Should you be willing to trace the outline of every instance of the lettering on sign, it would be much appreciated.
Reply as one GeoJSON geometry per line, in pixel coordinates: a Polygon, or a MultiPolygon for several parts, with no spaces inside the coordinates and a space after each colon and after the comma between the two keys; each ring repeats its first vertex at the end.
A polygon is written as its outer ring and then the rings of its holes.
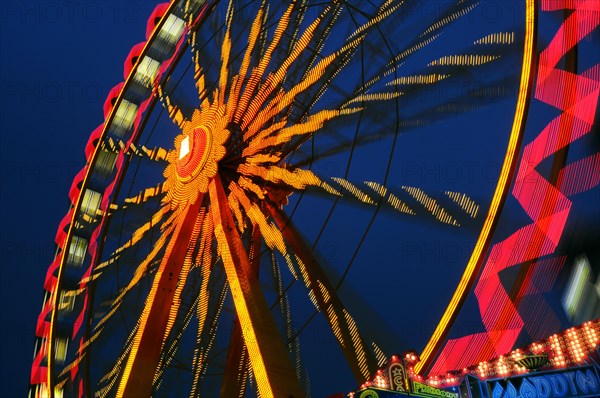
{"type": "Polygon", "coordinates": [[[596,372],[589,368],[577,370],[536,376],[528,376],[518,379],[514,379],[505,381],[501,380],[497,380],[490,383],[492,398],[557,398],[586,397],[597,396],[600,391],[600,382],[596,372]]]}

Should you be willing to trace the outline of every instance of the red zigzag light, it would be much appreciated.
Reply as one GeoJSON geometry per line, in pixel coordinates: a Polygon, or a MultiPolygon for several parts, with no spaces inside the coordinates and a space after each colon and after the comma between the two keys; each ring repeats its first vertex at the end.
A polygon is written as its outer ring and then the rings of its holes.
{"type": "MultiPolygon", "coordinates": [[[[513,302],[500,281],[499,273],[504,269],[554,253],[562,235],[572,204],[569,196],[592,189],[600,183],[600,152],[570,164],[561,170],[556,185],[552,184],[535,169],[542,161],[590,132],[592,128],[600,90],[600,63],[580,74],[557,69],[557,64],[567,53],[600,24],[600,2],[596,0],[543,0],[541,6],[543,11],[574,10],[563,23],[546,49],[540,54],[537,75],[535,98],[560,110],[561,114],[552,120],[531,143],[525,146],[517,173],[512,194],[532,221],[492,247],[481,276],[474,290],[486,332],[449,340],[431,370],[430,374],[438,374],[448,370],[457,369],[509,352],[513,347],[525,324],[518,308],[518,303],[513,302]]],[[[563,258],[558,261],[540,261],[533,264],[535,272],[529,271],[517,300],[534,289],[538,294],[548,290],[564,262],[563,258]],[[541,283],[547,286],[545,290],[531,288],[531,283],[536,283],[532,275],[547,272],[553,280],[541,283]]],[[[549,322],[559,322],[555,318],[549,322]]]]}

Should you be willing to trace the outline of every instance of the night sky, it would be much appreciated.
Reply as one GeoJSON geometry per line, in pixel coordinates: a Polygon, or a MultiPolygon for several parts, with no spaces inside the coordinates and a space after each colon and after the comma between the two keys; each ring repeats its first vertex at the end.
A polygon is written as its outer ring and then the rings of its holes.
{"type": "MultiPolygon", "coordinates": [[[[90,134],[103,120],[102,107],[109,90],[123,79],[123,63],[132,46],[144,40],[146,21],[158,1],[117,0],[113,1],[12,1],[0,0],[0,191],[1,218],[0,243],[0,294],[2,299],[0,329],[1,397],[23,396],[27,391],[33,348],[35,324],[42,304],[44,274],[54,255],[56,228],[69,207],[68,193],[73,177],[85,163],[84,148],[90,134]]],[[[450,298],[478,232],[478,222],[459,231],[427,221],[383,215],[375,223],[350,275],[340,294],[351,306],[366,302],[366,308],[376,309],[370,316],[368,330],[389,341],[389,336],[398,336],[398,349],[422,348],[450,298]],[[386,301],[392,290],[399,301],[386,301]]],[[[458,113],[431,126],[403,135],[390,178],[391,184],[417,186],[429,191],[449,189],[466,193],[487,209],[503,155],[498,149],[506,145],[507,132],[510,128],[514,98],[509,96],[477,111],[458,113]]],[[[363,231],[373,211],[341,206],[334,215],[325,235],[317,246],[331,275],[338,278],[356,246],[357,235],[349,233],[357,223],[363,231]]],[[[582,197],[569,229],[575,240],[593,241],[597,234],[599,190],[582,197]]],[[[504,29],[515,29],[520,34],[518,23],[522,15],[510,11],[510,1],[495,8],[485,8],[473,18],[489,27],[478,33],[490,33],[504,29]]],[[[330,204],[319,197],[304,199],[299,207],[298,226],[304,236],[315,237],[330,204]],[[313,207],[322,205],[327,210],[312,211],[313,207]]],[[[366,147],[354,160],[351,176],[357,181],[375,179],[386,166],[370,160],[378,156],[378,147],[366,147]]],[[[499,228],[504,234],[525,222],[517,206],[509,204],[510,216],[499,228]]],[[[321,346],[332,344],[329,337],[319,337],[320,325],[314,325],[314,338],[307,349],[309,357],[318,357],[321,346]]],[[[340,175],[348,160],[335,158],[319,165],[324,174],[340,175]]],[[[431,92],[422,98],[426,110],[427,101],[445,101],[454,98],[454,91],[431,92]]],[[[441,48],[432,47],[432,53],[405,65],[405,73],[414,73],[441,48]]],[[[449,40],[461,37],[471,30],[470,22],[448,30],[449,40]]],[[[435,14],[437,7],[412,15],[411,23],[418,24],[435,14]]],[[[587,250],[591,243],[564,245],[563,250],[570,254],[587,250]]],[[[477,316],[467,316],[462,320],[464,328],[470,328],[477,316]]],[[[347,392],[356,386],[346,378],[339,386],[347,392]]],[[[539,107],[532,123],[544,112],[552,112],[539,107]]],[[[585,147],[599,145],[593,139],[581,144],[585,147]]],[[[471,312],[475,308],[472,300],[466,304],[471,312]]],[[[467,78],[466,82],[480,82],[476,77],[467,78]]],[[[507,79],[518,79],[518,75],[509,75],[507,79]]]]}

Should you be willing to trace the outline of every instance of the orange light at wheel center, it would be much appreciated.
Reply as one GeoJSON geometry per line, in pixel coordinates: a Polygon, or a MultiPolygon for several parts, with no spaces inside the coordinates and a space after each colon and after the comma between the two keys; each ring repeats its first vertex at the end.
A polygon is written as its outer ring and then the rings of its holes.
{"type": "Polygon", "coordinates": [[[208,129],[203,126],[198,126],[193,129],[193,133],[184,137],[179,150],[179,159],[176,164],[178,178],[185,182],[189,181],[195,177],[203,168],[208,158],[212,142],[212,137],[208,129]]]}

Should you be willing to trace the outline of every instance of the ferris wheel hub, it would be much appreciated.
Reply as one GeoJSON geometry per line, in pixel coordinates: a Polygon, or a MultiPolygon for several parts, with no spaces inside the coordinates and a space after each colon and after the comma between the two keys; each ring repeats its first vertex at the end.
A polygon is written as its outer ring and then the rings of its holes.
{"type": "Polygon", "coordinates": [[[182,182],[186,182],[196,177],[203,168],[207,162],[212,144],[212,135],[210,131],[206,126],[201,125],[194,128],[190,135],[185,135],[181,142],[179,150],[179,158],[177,162],[177,175],[182,182]]]}
{"type": "Polygon", "coordinates": [[[202,193],[208,192],[208,185],[218,172],[219,163],[226,153],[225,143],[229,137],[230,133],[227,129],[227,119],[225,115],[225,106],[207,103],[200,109],[195,110],[191,118],[183,121],[181,125],[181,133],[175,139],[174,150],[169,153],[167,157],[168,164],[164,172],[165,180],[164,188],[167,194],[164,200],[170,204],[171,209],[183,209],[186,205],[195,203],[202,193]]]}

